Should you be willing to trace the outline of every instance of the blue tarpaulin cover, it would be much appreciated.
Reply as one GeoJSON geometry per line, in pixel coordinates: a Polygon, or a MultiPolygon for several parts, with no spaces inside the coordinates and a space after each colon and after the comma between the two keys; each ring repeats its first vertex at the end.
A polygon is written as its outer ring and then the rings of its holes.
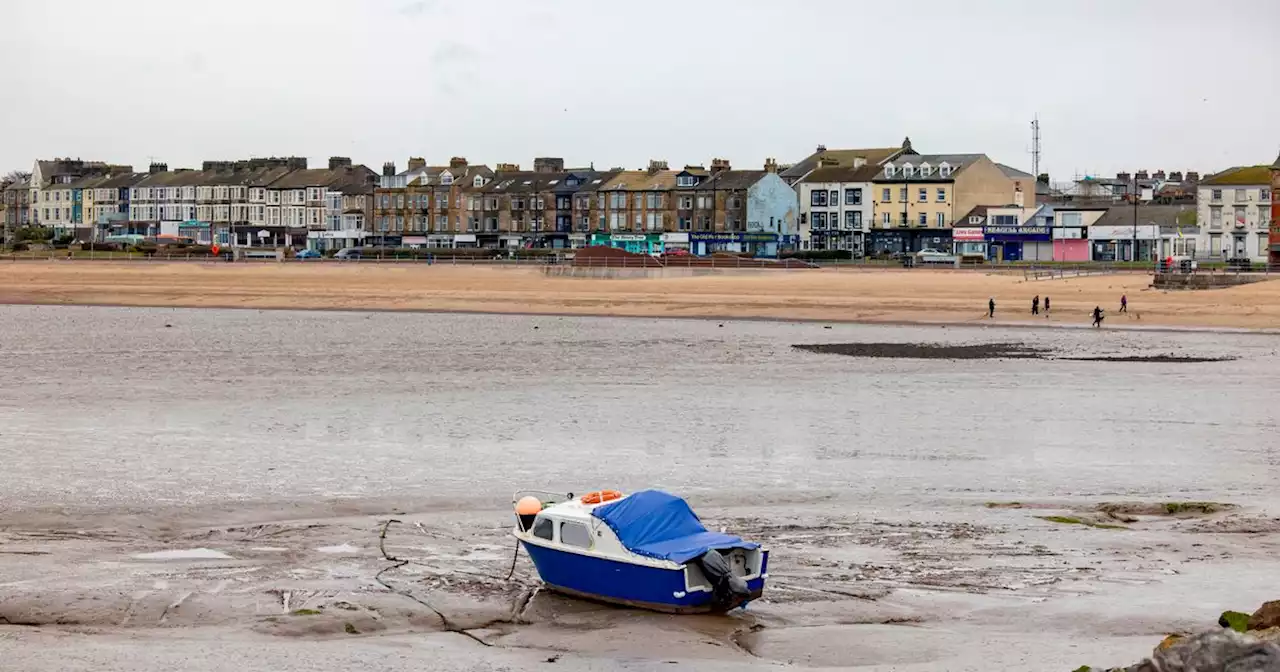
{"type": "Polygon", "coordinates": [[[711,549],[758,548],[758,544],[745,541],[736,536],[708,531],[684,500],[671,494],[655,490],[645,490],[630,495],[615,502],[599,506],[592,510],[592,515],[609,525],[625,548],[636,554],[683,564],[704,554],[711,549]]]}

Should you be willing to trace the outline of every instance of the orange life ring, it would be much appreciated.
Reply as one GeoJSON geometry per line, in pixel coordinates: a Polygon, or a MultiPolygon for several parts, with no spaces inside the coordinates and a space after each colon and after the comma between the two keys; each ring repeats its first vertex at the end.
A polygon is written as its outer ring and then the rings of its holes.
{"type": "Polygon", "coordinates": [[[585,494],[579,500],[584,504],[598,504],[622,498],[622,493],[615,490],[602,490],[585,494]]]}

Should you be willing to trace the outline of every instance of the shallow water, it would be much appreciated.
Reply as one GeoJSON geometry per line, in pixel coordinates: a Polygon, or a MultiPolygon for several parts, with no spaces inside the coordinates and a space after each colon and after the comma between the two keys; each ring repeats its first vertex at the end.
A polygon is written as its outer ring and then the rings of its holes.
{"type": "Polygon", "coordinates": [[[1280,336],[1246,334],[835,325],[757,322],[422,314],[2,306],[0,312],[0,509],[200,506],[324,497],[446,499],[480,507],[503,506],[510,491],[528,486],[556,490],[667,488],[715,505],[832,498],[855,507],[928,509],[956,502],[1040,498],[1195,498],[1279,508],[1280,457],[1275,402],[1280,386],[1280,336]],[[1071,354],[1168,354],[1240,357],[1236,361],[1199,364],[1116,363],[1020,360],[956,361],[857,359],[796,351],[791,344],[853,341],[954,343],[1023,342],[1071,354]]]}

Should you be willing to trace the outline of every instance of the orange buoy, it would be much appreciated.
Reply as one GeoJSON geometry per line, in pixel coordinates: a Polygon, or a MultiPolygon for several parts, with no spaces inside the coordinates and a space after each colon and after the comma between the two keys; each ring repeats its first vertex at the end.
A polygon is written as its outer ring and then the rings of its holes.
{"type": "Polygon", "coordinates": [[[531,496],[525,496],[516,502],[515,507],[515,512],[519,515],[535,515],[542,510],[542,503],[537,497],[531,496]]]}
{"type": "Polygon", "coordinates": [[[622,498],[622,493],[615,490],[602,490],[588,493],[579,499],[584,504],[598,504],[622,498]]]}

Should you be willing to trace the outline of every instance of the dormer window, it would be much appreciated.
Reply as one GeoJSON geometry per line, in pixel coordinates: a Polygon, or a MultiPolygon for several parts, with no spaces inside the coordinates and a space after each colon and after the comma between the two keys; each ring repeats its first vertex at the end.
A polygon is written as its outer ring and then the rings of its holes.
{"type": "Polygon", "coordinates": [[[919,168],[921,177],[930,177],[932,170],[932,166],[927,163],[922,163],[919,168]]]}
{"type": "Polygon", "coordinates": [[[682,187],[689,187],[696,186],[697,178],[692,175],[680,175],[677,179],[677,186],[682,187]]]}
{"type": "Polygon", "coordinates": [[[946,162],[942,162],[939,166],[939,172],[942,177],[949,177],[952,171],[952,167],[946,162]]]}
{"type": "Polygon", "coordinates": [[[480,187],[484,186],[484,178],[478,174],[473,181],[473,187],[480,187]]]}
{"type": "Polygon", "coordinates": [[[453,176],[449,173],[445,172],[440,175],[440,181],[441,185],[451,185],[453,182],[453,176]]]}
{"type": "Polygon", "coordinates": [[[975,225],[980,224],[982,220],[980,216],[971,216],[969,219],[969,223],[975,225]]]}
{"type": "Polygon", "coordinates": [[[902,167],[903,175],[904,177],[909,178],[914,175],[914,166],[910,163],[904,163],[902,167]]]}
{"type": "Polygon", "coordinates": [[[895,176],[896,168],[893,163],[887,163],[884,168],[885,176],[888,178],[892,178],[895,176]]]}

